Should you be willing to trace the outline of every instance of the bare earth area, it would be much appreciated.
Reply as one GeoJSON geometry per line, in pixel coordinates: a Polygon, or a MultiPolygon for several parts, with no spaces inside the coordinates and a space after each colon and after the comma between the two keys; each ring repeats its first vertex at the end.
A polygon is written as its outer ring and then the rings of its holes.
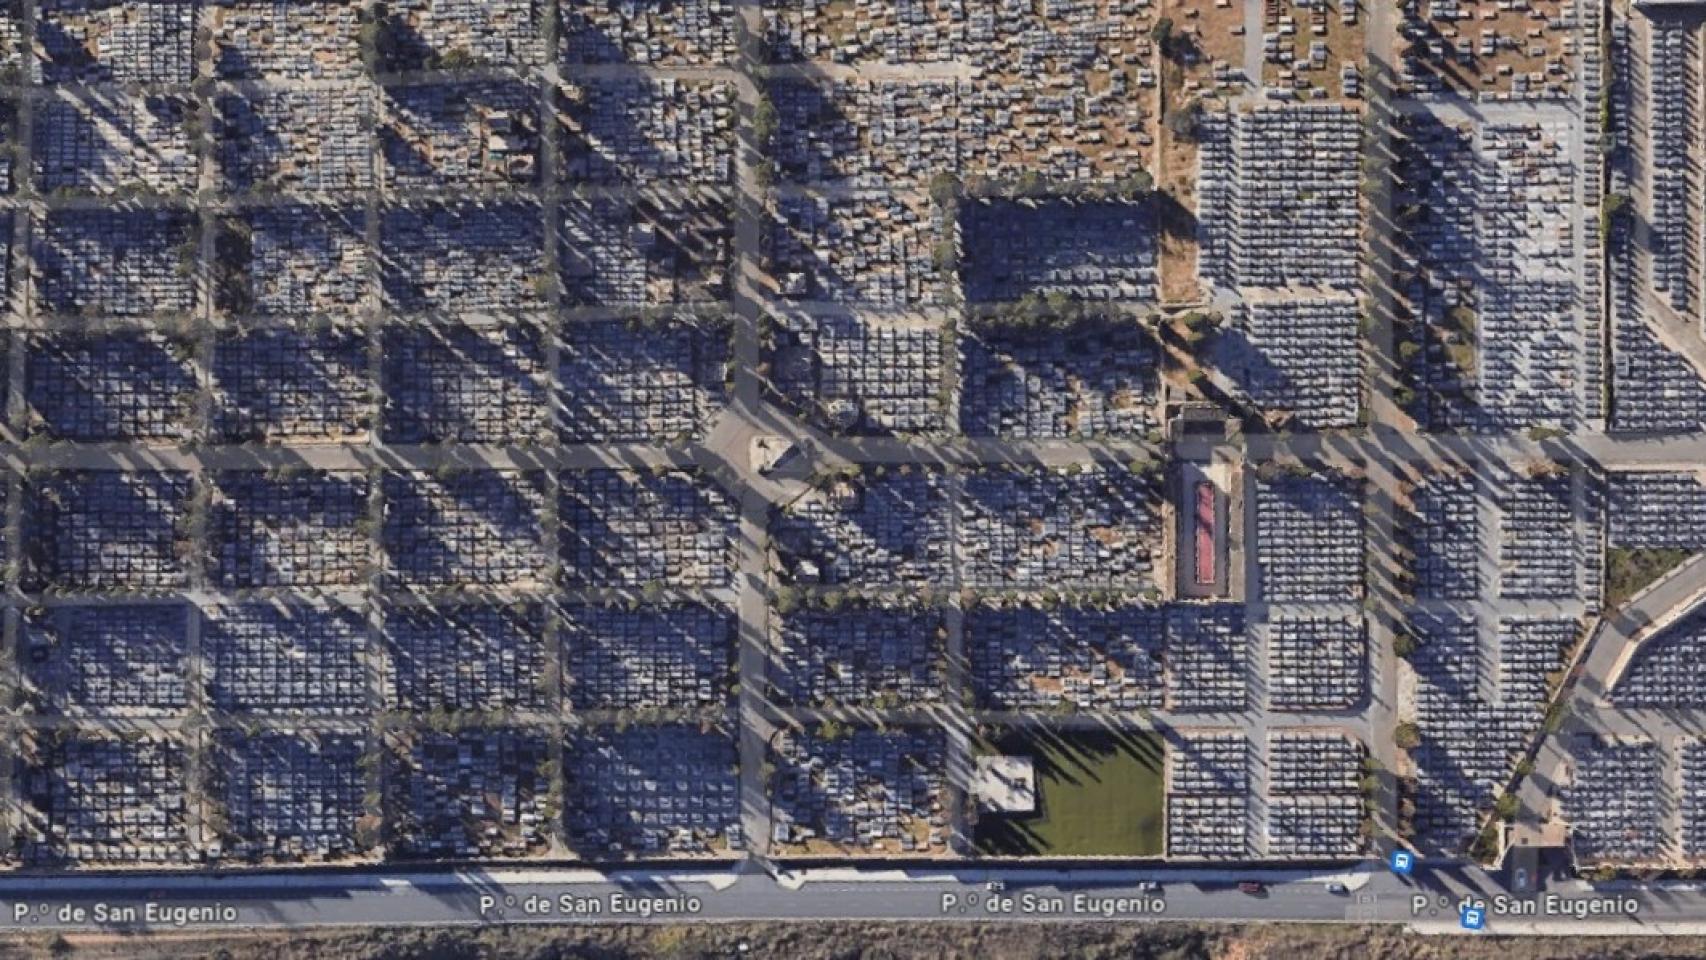
{"type": "Polygon", "coordinates": [[[519,928],[265,935],[250,937],[130,937],[94,936],[10,941],[0,945],[0,960],[72,957],[135,960],[328,960],[459,960],[465,958],[516,960],[620,960],[624,958],[680,958],[769,957],[803,960],[911,958],[1027,960],[1049,958],[1081,960],[1261,960],[1265,958],[1420,960],[1549,960],[1553,958],[1603,958],[1607,960],[1702,956],[1706,940],[1672,937],[1663,939],[1422,938],[1388,927],[1285,925],[1252,930],[1227,926],[1116,924],[819,924],[809,925],[765,924],[713,926],[602,926],[594,928],[519,928]]]}

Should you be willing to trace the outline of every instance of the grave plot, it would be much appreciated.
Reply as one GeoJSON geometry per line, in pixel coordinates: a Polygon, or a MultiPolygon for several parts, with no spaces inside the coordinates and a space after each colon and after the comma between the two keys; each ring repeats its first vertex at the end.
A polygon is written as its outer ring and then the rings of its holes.
{"type": "Polygon", "coordinates": [[[214,474],[207,530],[207,575],[210,582],[226,589],[353,586],[365,583],[372,563],[371,525],[368,519],[369,479],[364,473],[319,471],[278,473],[231,471],[214,474]]]}
{"type": "Polygon", "coordinates": [[[803,416],[840,434],[939,433],[947,430],[950,389],[945,377],[947,345],[945,331],[934,325],[886,322],[872,317],[798,315],[776,319],[768,337],[773,381],[780,398],[803,416]]]}
{"type": "Polygon", "coordinates": [[[890,184],[924,183],[940,172],[958,170],[958,145],[955,84],[935,81],[839,80],[823,83],[786,78],[771,81],[764,90],[776,113],[776,131],[766,151],[784,180],[809,183],[838,183],[874,187],[890,184]]]}
{"type": "Polygon", "coordinates": [[[900,730],[887,732],[858,728],[835,737],[818,730],[782,734],[770,752],[775,771],[770,778],[774,843],[786,853],[860,855],[927,854],[946,855],[949,826],[947,808],[946,745],[938,730],[900,730]]]}
{"type": "Polygon", "coordinates": [[[35,48],[40,79],[51,84],[143,83],[188,84],[194,77],[194,36],[197,4],[192,0],[44,0],[35,7],[35,48]]]}
{"type": "Polygon", "coordinates": [[[359,77],[364,71],[360,38],[362,5],[358,0],[301,0],[284,4],[268,0],[205,0],[201,21],[209,26],[214,74],[221,80],[267,79],[277,81],[314,81],[347,80],[359,77]]]}
{"type": "Polygon", "coordinates": [[[1256,530],[1262,597],[1271,602],[1343,602],[1359,600],[1363,594],[1364,566],[1363,494],[1359,480],[1339,475],[1281,473],[1257,480],[1256,530]]]}
{"type": "Polygon", "coordinates": [[[482,859],[537,856],[547,848],[550,828],[547,800],[552,786],[545,772],[551,755],[546,736],[518,728],[506,727],[446,733],[421,731],[405,734],[389,753],[388,833],[390,854],[399,858],[482,859]]]}
{"type": "Polygon", "coordinates": [[[507,711],[544,709],[552,699],[545,667],[544,610],[538,605],[463,604],[429,607],[393,606],[385,610],[382,637],[390,663],[389,707],[409,711],[507,711]]]}
{"type": "Polygon", "coordinates": [[[176,714],[187,709],[186,672],[188,649],[186,607],[175,604],[37,608],[26,618],[19,660],[31,700],[47,713],[62,715],[142,717],[176,714]]]}
{"type": "Polygon", "coordinates": [[[730,63],[737,55],[737,14],[734,3],[723,0],[556,0],[561,19],[560,34],[561,59],[567,64],[612,63],[665,66],[717,65],[730,63]]]}
{"type": "Polygon", "coordinates": [[[1161,498],[1154,480],[1120,467],[1075,468],[1014,468],[980,469],[966,473],[958,509],[963,580],[972,585],[998,587],[1078,584],[1115,585],[1143,590],[1154,585],[1154,554],[1161,544],[1161,498]]]}
{"type": "Polygon", "coordinates": [[[1309,729],[1278,731],[1268,734],[1269,792],[1277,794],[1338,794],[1359,792],[1363,773],[1364,747],[1355,737],[1333,731],[1309,729]]]}
{"type": "Polygon", "coordinates": [[[1580,134],[1562,120],[1451,125],[1430,117],[1415,120],[1404,142],[1408,186],[1415,199],[1406,209],[1413,226],[1403,233],[1420,271],[1410,296],[1421,376],[1429,395],[1428,415],[1436,428],[1457,427],[1513,432],[1539,425],[1570,429],[1587,409],[1587,335],[1582,322],[1582,296],[1575,210],[1578,171],[1574,142],[1580,134]]]}
{"type": "Polygon", "coordinates": [[[1065,702],[1080,711],[1131,711],[1160,709],[1164,698],[1163,653],[1167,613],[1149,605],[1124,604],[1107,609],[1076,605],[1050,609],[1032,605],[1000,606],[987,602],[968,608],[965,617],[965,643],[980,705],[991,709],[1037,711],[1055,709],[1065,702]]]}
{"type": "Polygon", "coordinates": [[[657,322],[615,320],[575,322],[561,328],[558,355],[558,412],[560,437],[567,443],[608,443],[613,442],[676,443],[700,436],[714,415],[727,404],[726,382],[731,370],[731,326],[726,318],[701,319],[683,316],[657,322]]]}
{"type": "MultiPolygon", "coordinates": [[[[0,532],[0,565],[10,564],[13,560],[15,547],[11,531],[0,532]]],[[[8,509],[8,504],[13,496],[11,475],[0,474],[0,510],[8,509]]],[[[4,381],[0,379],[0,389],[5,386],[4,381]]]]}
{"type": "Polygon", "coordinates": [[[550,430],[549,391],[543,332],[536,326],[526,322],[492,328],[417,323],[393,324],[385,328],[381,368],[384,403],[382,433],[385,442],[401,444],[456,442],[505,444],[530,443],[548,439],[550,430]]]}
{"type": "Polygon", "coordinates": [[[729,609],[711,604],[681,603],[632,609],[614,605],[572,604],[564,607],[559,629],[562,645],[563,680],[568,704],[576,711],[638,709],[684,709],[720,707],[729,703],[735,676],[736,621],[729,609]]]}
{"type": "Polygon", "coordinates": [[[669,181],[709,185],[727,185],[732,181],[735,144],[735,87],[729,83],[691,81],[666,77],[654,79],[601,79],[567,85],[560,92],[562,151],[560,173],[568,180],[605,184],[669,181]]]}
{"type": "Polygon", "coordinates": [[[1499,620],[1497,639],[1499,655],[1498,688],[1501,700],[1513,706],[1528,706],[1537,710],[1545,708],[1555,684],[1551,675],[1565,662],[1567,653],[1582,636],[1583,624],[1574,619],[1564,618],[1505,617],[1499,620]]]}
{"type": "Polygon", "coordinates": [[[1328,711],[1351,709],[1361,702],[1366,690],[1368,666],[1367,635],[1361,618],[1286,616],[1272,616],[1267,627],[1269,674],[1268,681],[1269,708],[1277,710],[1328,711]]]}
{"type": "Polygon", "coordinates": [[[190,474],[177,472],[55,471],[32,476],[28,480],[24,516],[24,585],[29,590],[143,590],[182,587],[186,583],[185,560],[191,549],[187,536],[187,503],[194,487],[190,474]]]}
{"type": "Polygon", "coordinates": [[[546,54],[540,34],[540,16],[553,5],[546,0],[389,0],[378,20],[376,41],[380,69],[389,72],[424,70],[497,69],[538,65],[546,54]]]}
{"type": "Polygon", "coordinates": [[[1233,336],[1220,338],[1216,349],[1223,354],[1215,361],[1271,419],[1296,428],[1319,430],[1356,426],[1361,405],[1362,363],[1359,302],[1352,296],[1248,300],[1244,305],[1242,325],[1233,336]]]}
{"type": "Polygon", "coordinates": [[[1573,747],[1574,777],[1560,792],[1560,810],[1570,826],[1570,844],[1576,856],[1587,862],[1650,863],[1664,856],[1666,820],[1659,804],[1664,772],[1658,745],[1650,740],[1604,739],[1584,736],[1577,739],[1573,747]]]}
{"type": "MultiPolygon", "coordinates": [[[[763,0],[766,47],[772,62],[784,63],[808,60],[828,60],[840,63],[886,62],[891,63],[938,63],[967,56],[971,45],[948,5],[936,3],[901,6],[876,0],[857,0],[844,4],[824,4],[803,0],[763,0]]],[[[1020,14],[1003,9],[1000,16],[986,15],[979,17],[979,28],[992,40],[997,29],[1014,21],[1020,14]]]]}
{"type": "Polygon", "coordinates": [[[1399,74],[1403,81],[1426,95],[1453,93],[1479,97],[1557,97],[1569,95],[1579,42],[1579,18],[1566,0],[1518,0],[1498,4],[1495,0],[1427,0],[1402,6],[1401,32],[1410,41],[1403,46],[1399,74]]]}
{"type": "Polygon", "coordinates": [[[57,314],[140,316],[189,312],[195,306],[196,296],[193,274],[197,253],[196,220],[188,210],[134,209],[62,209],[45,212],[32,232],[32,250],[37,310],[57,314]]]}
{"type": "Polygon", "coordinates": [[[459,202],[388,208],[381,217],[382,286],[385,307],[400,312],[440,311],[508,314],[545,306],[543,229],[539,207],[529,200],[505,200],[488,202],[459,202]]]}
{"type": "Polygon", "coordinates": [[[767,674],[771,691],[781,703],[807,707],[872,707],[878,709],[912,708],[941,701],[944,684],[946,630],[940,609],[907,607],[879,601],[856,601],[847,606],[830,609],[801,608],[775,615],[767,674]]]}
{"type": "Polygon", "coordinates": [[[619,728],[602,727],[571,734],[565,747],[567,842],[572,849],[590,860],[618,856],[697,856],[732,853],[744,845],[740,817],[738,762],[734,737],[725,731],[680,725],[619,728]]]}
{"type": "Polygon", "coordinates": [[[861,586],[946,584],[950,577],[951,528],[949,484],[941,472],[906,466],[896,469],[872,468],[869,475],[833,479],[784,507],[773,524],[772,542],[780,578],[787,583],[861,586]]]}
{"type": "MultiPolygon", "coordinates": [[[[0,298],[9,298],[12,292],[14,271],[12,243],[10,239],[15,224],[14,215],[0,211],[0,298]]],[[[37,308],[38,313],[47,311],[47,304],[43,302],[37,308]]],[[[5,314],[12,314],[12,310],[9,306],[2,309],[5,314]]],[[[27,278],[20,275],[19,282],[27,282],[27,278]]],[[[0,164],[0,176],[5,173],[4,167],[0,164]]],[[[20,212],[19,217],[26,216],[20,212]]]]}
{"type": "Polygon", "coordinates": [[[1352,0],[1284,0],[1264,5],[1262,82],[1272,95],[1306,99],[1326,97],[1356,99],[1363,95],[1361,66],[1366,60],[1366,28],[1358,21],[1368,14],[1366,1],[1352,0]]]}
{"type": "Polygon", "coordinates": [[[1706,687],[1699,682],[1698,665],[1706,660],[1706,611],[1694,609],[1667,625],[1642,642],[1621,675],[1617,677],[1609,694],[1609,701],[1620,707],[1630,709],[1691,710],[1706,707],[1706,687]]]}
{"type": "Polygon", "coordinates": [[[1411,546],[1417,598],[1470,600],[1479,596],[1481,587],[1480,558],[1482,534],[1475,478],[1471,475],[1435,475],[1427,478],[1414,492],[1408,532],[1411,546]]]}
{"type": "Polygon", "coordinates": [[[192,438],[196,415],[195,404],[199,389],[190,345],[161,334],[139,330],[96,333],[45,333],[28,336],[25,363],[25,395],[30,433],[59,440],[84,441],[186,441],[192,438]]]}
{"type": "Polygon", "coordinates": [[[278,317],[306,315],[349,315],[365,307],[370,292],[369,253],[364,239],[366,212],[356,207],[286,204],[270,207],[248,207],[222,221],[216,242],[215,287],[216,306],[227,314],[278,317]]]}
{"type": "Polygon", "coordinates": [[[207,677],[207,697],[212,709],[228,713],[350,715],[367,711],[368,689],[364,656],[368,648],[368,623],[361,610],[340,606],[312,606],[297,599],[214,605],[202,610],[202,647],[207,677]]]}
{"type": "Polygon", "coordinates": [[[1163,656],[1166,667],[1166,701],[1168,709],[1180,712],[1242,712],[1249,706],[1251,644],[1243,606],[1236,604],[1180,604],[1167,607],[1167,630],[1163,656]]]}
{"type": "MultiPolygon", "coordinates": [[[[1040,43],[998,69],[962,84],[956,108],[959,115],[961,168],[967,176],[1009,181],[1040,175],[1053,184],[1121,180],[1148,166],[1147,158],[1153,155],[1157,95],[1152,90],[1156,80],[1147,51],[1137,63],[1122,53],[1119,60],[1081,60],[1081,51],[1090,38],[1081,33],[1052,48],[1045,32],[1032,33],[1040,43]],[[1051,71],[1041,85],[1037,82],[1038,70],[1051,71]]],[[[1146,31],[1131,38],[1141,46],[1152,45],[1146,31]]],[[[1096,0],[1077,4],[1080,11],[1090,10],[1096,0]]]]}
{"type": "Polygon", "coordinates": [[[1248,857],[1248,800],[1250,792],[1249,766],[1253,758],[1251,744],[1242,734],[1231,732],[1201,732],[1181,735],[1168,743],[1167,856],[1176,859],[1235,859],[1248,857]]]}
{"type": "Polygon", "coordinates": [[[368,87],[354,85],[305,89],[254,89],[216,97],[214,107],[214,150],[223,186],[231,191],[269,191],[353,192],[370,190],[374,184],[370,143],[374,100],[368,87]]]}
{"type": "Polygon", "coordinates": [[[538,473],[470,470],[437,475],[389,472],[383,476],[384,517],[381,534],[388,580],[399,586],[434,589],[474,586],[530,586],[543,581],[549,569],[543,541],[544,477],[538,473]]]}
{"type": "Polygon", "coordinates": [[[900,309],[943,305],[947,300],[947,278],[939,264],[944,231],[939,208],[921,198],[872,193],[829,196],[784,194],[776,199],[769,214],[769,271],[784,298],[900,309]]]}
{"type": "Polygon", "coordinates": [[[50,194],[74,191],[105,194],[193,192],[197,187],[198,161],[190,126],[195,105],[189,97],[166,94],[134,95],[117,91],[79,91],[61,90],[33,103],[32,158],[37,187],[50,194]]]}
{"type": "Polygon", "coordinates": [[[18,784],[28,826],[22,851],[25,861],[34,864],[77,865],[156,864],[188,861],[189,851],[184,748],[175,738],[160,736],[114,739],[92,733],[39,734],[37,744],[21,759],[18,784]]]}
{"type": "MultiPolygon", "coordinates": [[[[0,98],[0,147],[21,143],[22,139],[17,103],[9,98],[0,98]]],[[[30,175],[29,170],[15,170],[17,159],[11,150],[0,150],[0,195],[14,194],[19,182],[30,175]]],[[[4,1],[0,0],[0,80],[5,79],[5,70],[12,69],[4,66],[8,56],[15,53],[15,49],[6,47],[5,32],[16,25],[9,22],[4,11],[4,1]]],[[[44,98],[36,102],[45,106],[47,102],[44,98]]]]}
{"type": "Polygon", "coordinates": [[[1531,477],[1512,477],[1500,504],[1502,512],[1499,546],[1501,575],[1499,587],[1502,597],[1570,599],[1580,596],[1578,572],[1582,558],[1577,536],[1572,478],[1568,473],[1531,477]]]}
{"type": "Polygon", "coordinates": [[[1680,821],[1678,842],[1683,859],[1697,860],[1706,855],[1706,743],[1695,739],[1684,739],[1677,743],[1677,765],[1680,773],[1679,794],[1680,821]]]}
{"type": "Polygon", "coordinates": [[[485,187],[532,184],[537,178],[539,149],[539,89],[530,82],[506,80],[387,87],[384,91],[384,121],[378,134],[387,185],[394,190],[485,187]]]}
{"type": "Polygon", "coordinates": [[[357,439],[365,436],[372,421],[374,408],[365,334],[346,328],[313,330],[281,329],[225,330],[215,336],[211,366],[213,435],[229,443],[271,439],[357,439]]]}
{"type": "Polygon", "coordinates": [[[1552,630],[1516,631],[1501,623],[1497,670],[1475,619],[1456,614],[1412,612],[1408,623],[1418,647],[1410,659],[1417,673],[1417,719],[1423,743],[1410,754],[1417,764],[1416,823],[1420,843],[1426,848],[1460,853],[1473,840],[1483,819],[1545,717],[1541,706],[1532,691],[1546,688],[1546,673],[1562,668],[1562,647],[1529,641],[1545,638],[1552,630]]]}
{"type": "Polygon", "coordinates": [[[1153,211],[1144,203],[1066,199],[983,198],[966,201],[959,206],[959,234],[962,253],[958,282],[969,302],[1014,301],[1030,296],[1065,295],[1083,301],[1136,301],[1153,304],[1158,298],[1158,230],[1153,211]]]}
{"type": "Polygon", "coordinates": [[[367,815],[364,805],[367,778],[360,761],[364,751],[364,738],[359,734],[270,732],[253,734],[221,730],[215,744],[217,760],[212,766],[213,787],[223,821],[215,823],[217,835],[227,853],[253,861],[331,860],[361,852],[357,829],[367,815]]]}
{"type": "Polygon", "coordinates": [[[738,525],[737,505],[702,473],[677,470],[647,474],[601,469],[561,474],[559,507],[561,559],[567,584],[578,587],[641,587],[655,583],[681,588],[717,588],[729,585],[733,576],[738,525]]]}
{"type": "Polygon", "coordinates": [[[26,57],[30,54],[25,45],[23,5],[22,0],[3,0],[0,4],[0,80],[13,84],[40,80],[39,60],[29,56],[29,71],[27,77],[25,69],[26,57]]]}
{"type": "Polygon", "coordinates": [[[629,197],[575,195],[563,198],[560,208],[559,269],[566,302],[576,305],[628,306],[706,302],[724,299],[732,258],[732,211],[726,197],[709,194],[675,195],[647,194],[629,197]]]}
{"type": "Polygon", "coordinates": [[[1415,611],[1408,619],[1407,630],[1417,643],[1416,652],[1410,659],[1421,680],[1418,696],[1419,712],[1423,717],[1441,715],[1450,709],[1453,702],[1464,704],[1485,698],[1482,689],[1483,677],[1492,670],[1481,647],[1477,618],[1454,613],[1415,611]]]}
{"type": "Polygon", "coordinates": [[[1359,208],[1361,116],[1354,108],[1334,105],[1297,105],[1267,107],[1212,119],[1203,130],[1202,172],[1204,200],[1199,211],[1203,248],[1202,273],[1219,286],[1354,288],[1359,282],[1361,222],[1359,208]]]}
{"type": "MultiPolygon", "coordinates": [[[[967,10],[950,3],[891,4],[869,0],[830,4],[789,0],[767,0],[763,5],[765,52],[772,62],[826,61],[841,65],[950,64],[963,68],[965,78],[952,88],[955,98],[940,98],[942,116],[955,118],[960,169],[969,176],[1011,180],[1030,175],[1056,182],[1122,178],[1145,165],[1154,140],[1157,73],[1155,4],[1070,0],[1039,6],[1010,3],[967,10]]],[[[931,149],[924,156],[951,158],[953,153],[931,149]]]]}
{"type": "Polygon", "coordinates": [[[1168,774],[1171,791],[1184,794],[1248,794],[1251,745],[1243,735],[1235,732],[1211,732],[1185,733],[1170,744],[1168,774]]]}
{"type": "Polygon", "coordinates": [[[1326,731],[1271,732],[1268,739],[1267,856],[1281,858],[1353,858],[1362,855],[1367,844],[1363,831],[1364,803],[1360,790],[1363,753],[1362,744],[1344,735],[1326,731]]]}
{"type": "Polygon", "coordinates": [[[1610,406],[1610,430],[1622,433],[1651,434],[1697,432],[1706,421],[1706,380],[1688,360],[1661,342],[1642,313],[1618,309],[1613,322],[1612,375],[1612,400],[1610,406]]]}
{"type": "Polygon", "coordinates": [[[1706,485],[1699,474],[1676,472],[1613,472],[1608,474],[1608,544],[1617,548],[1644,550],[1698,550],[1706,546],[1706,485]]]}
{"type": "Polygon", "coordinates": [[[1157,413],[1159,401],[1158,350],[1151,336],[1138,325],[1100,317],[1066,326],[1050,325],[1040,328],[995,322],[975,326],[961,337],[959,425],[966,435],[1032,439],[1115,436],[1145,436],[1161,428],[1157,413]]]}
{"type": "Polygon", "coordinates": [[[1651,253],[1651,289],[1663,294],[1672,307],[1686,316],[1693,312],[1699,282],[1691,251],[1695,250],[1701,219],[1687,161],[1693,128],[1692,119],[1698,115],[1697,97],[1692,95],[1699,83],[1697,42],[1691,35],[1699,24],[1654,17],[1647,11],[1651,34],[1651,54],[1647,80],[1650,115],[1645,132],[1651,137],[1651,154],[1645,170],[1650,178],[1651,212],[1647,245],[1651,253]]]}

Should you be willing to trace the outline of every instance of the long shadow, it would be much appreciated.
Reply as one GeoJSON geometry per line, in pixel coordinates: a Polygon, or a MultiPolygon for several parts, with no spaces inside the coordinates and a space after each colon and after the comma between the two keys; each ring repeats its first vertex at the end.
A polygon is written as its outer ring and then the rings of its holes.
{"type": "Polygon", "coordinates": [[[368,384],[368,353],[365,335],[352,329],[332,329],[319,332],[274,328],[221,333],[215,341],[211,366],[213,437],[229,443],[246,443],[290,436],[356,436],[371,426],[374,416],[368,384]]]}

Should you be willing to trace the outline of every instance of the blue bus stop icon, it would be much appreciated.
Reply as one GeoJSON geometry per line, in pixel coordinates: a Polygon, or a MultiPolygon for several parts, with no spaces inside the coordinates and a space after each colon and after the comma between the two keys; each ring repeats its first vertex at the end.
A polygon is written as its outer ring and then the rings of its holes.
{"type": "Polygon", "coordinates": [[[1396,850],[1390,856],[1390,868],[1395,874],[1407,876],[1413,872],[1414,858],[1411,852],[1403,850],[1396,850]]]}
{"type": "Polygon", "coordinates": [[[1461,911],[1460,923],[1463,929],[1474,931],[1484,930],[1486,918],[1484,909],[1479,907],[1467,907],[1461,911]]]}

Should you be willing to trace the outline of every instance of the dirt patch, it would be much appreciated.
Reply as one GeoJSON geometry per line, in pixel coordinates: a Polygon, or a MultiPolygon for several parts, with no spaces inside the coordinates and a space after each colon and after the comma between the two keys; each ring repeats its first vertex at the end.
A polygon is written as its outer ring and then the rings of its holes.
{"type": "Polygon", "coordinates": [[[879,960],[910,958],[945,960],[1259,960],[1305,957],[1315,960],[1545,960],[1570,957],[1615,960],[1706,955],[1706,937],[1580,939],[1419,937],[1395,928],[1280,924],[1244,927],[1183,924],[855,924],[849,923],[578,927],[279,933],[239,937],[71,937],[59,940],[41,935],[0,941],[0,960],[50,960],[69,957],[102,960],[562,960],[781,958],[789,960],[879,960]]]}

